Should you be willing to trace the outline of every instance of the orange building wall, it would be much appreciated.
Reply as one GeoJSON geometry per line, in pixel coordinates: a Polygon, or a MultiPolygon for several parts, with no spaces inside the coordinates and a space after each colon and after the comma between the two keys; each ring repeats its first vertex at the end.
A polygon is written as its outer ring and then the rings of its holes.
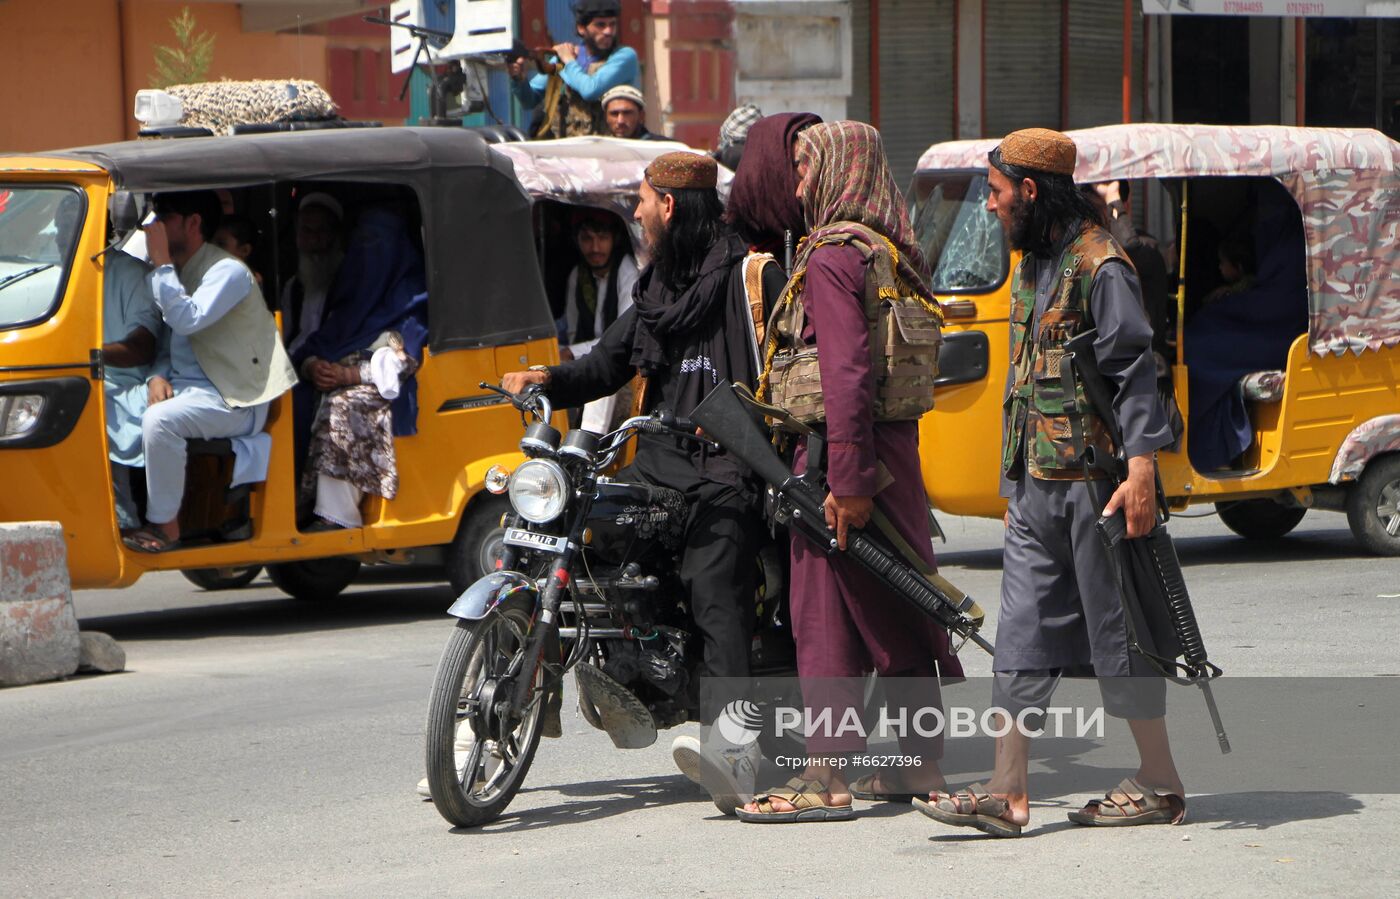
{"type": "MultiPolygon", "coordinates": [[[[135,90],[149,87],[154,68],[154,46],[175,43],[168,21],[179,14],[185,3],[160,0],[3,0],[0,4],[0,31],[6,47],[0,54],[0,152],[53,149],[134,138],[139,126],[131,116],[135,90]]],[[[210,79],[305,78],[327,84],[326,40],[323,36],[244,33],[237,3],[189,3],[199,30],[216,35],[210,79]]]]}
{"type": "Polygon", "coordinates": [[[122,139],[129,102],[122,99],[118,6],[115,0],[8,0],[0,3],[0,32],[4,46],[0,54],[0,151],[28,151],[57,148],[122,139]]]}
{"type": "MultiPolygon", "coordinates": [[[[326,85],[326,42],[324,36],[243,32],[240,9],[236,3],[202,3],[189,6],[200,30],[217,36],[208,79],[304,78],[326,85]]],[[[150,87],[150,78],[155,72],[153,47],[174,43],[168,20],[179,15],[185,3],[160,0],[127,0],[121,3],[129,99],[137,89],[150,87]]],[[[134,138],[139,126],[127,111],[125,137],[134,138]]]]}

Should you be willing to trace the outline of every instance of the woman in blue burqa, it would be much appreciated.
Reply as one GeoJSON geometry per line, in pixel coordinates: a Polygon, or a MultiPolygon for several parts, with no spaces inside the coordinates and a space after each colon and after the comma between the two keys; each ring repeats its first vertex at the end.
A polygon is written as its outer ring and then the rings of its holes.
{"type": "Polygon", "coordinates": [[[1308,312],[1305,239],[1300,212],[1290,195],[1278,183],[1267,181],[1259,192],[1253,232],[1257,270],[1251,283],[1235,292],[1224,292],[1199,311],[1185,326],[1185,358],[1188,369],[1189,403],[1188,454],[1195,471],[1205,474],[1232,466],[1252,441],[1253,428],[1239,383],[1243,376],[1255,371],[1285,369],[1291,343],[1308,328],[1308,312]]]}
{"type": "Polygon", "coordinates": [[[427,293],[423,256],[409,238],[404,218],[389,209],[376,207],[363,211],[350,239],[343,264],[327,298],[327,316],[321,327],[299,348],[293,360],[302,376],[297,419],[299,433],[309,420],[309,444],[298,497],[307,506],[314,500],[315,520],[310,529],[362,527],[360,501],[366,493],[393,499],[398,485],[393,438],[416,433],[416,372],[427,335],[427,293]]]}

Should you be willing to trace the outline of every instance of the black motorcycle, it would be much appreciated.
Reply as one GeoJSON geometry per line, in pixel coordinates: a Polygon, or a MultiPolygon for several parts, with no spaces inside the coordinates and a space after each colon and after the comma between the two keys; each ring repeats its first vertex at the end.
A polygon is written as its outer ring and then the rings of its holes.
{"type": "MultiPolygon", "coordinates": [[[[445,819],[457,826],[478,826],[498,818],[524,782],[544,729],[557,718],[564,674],[574,671],[581,714],[622,749],[653,744],[659,731],[695,719],[701,644],[676,573],[687,516],[686,499],[675,490],[644,483],[622,483],[605,476],[629,441],[645,432],[704,442],[693,424],[665,413],[630,418],[608,435],[573,429],[563,438],[550,424],[553,407],[537,386],[517,395],[483,383],[479,386],[502,394],[531,419],[519,446],[528,459],[510,474],[496,467],[486,477],[488,491],[508,495],[512,511],[503,519],[505,550],[497,569],[468,588],[448,611],[457,619],[436,672],[427,719],[426,770],[432,800],[445,819]]],[[[791,675],[795,657],[784,611],[784,554],[774,542],[754,562],[762,568],[755,604],[753,675],[791,675]]]]}

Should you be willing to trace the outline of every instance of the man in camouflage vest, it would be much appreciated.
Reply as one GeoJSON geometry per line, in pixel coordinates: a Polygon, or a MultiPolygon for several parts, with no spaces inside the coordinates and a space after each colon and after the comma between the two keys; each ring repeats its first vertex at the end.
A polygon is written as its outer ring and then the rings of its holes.
{"type": "Polygon", "coordinates": [[[542,71],[526,80],[524,56],[507,63],[514,95],[525,109],[536,109],[531,136],[540,139],[610,134],[602,102],[603,95],[618,85],[640,86],[638,57],[633,48],[618,46],[620,26],[620,0],[574,0],[572,5],[579,41],[556,44],[551,50],[559,60],[553,71],[542,71]]]}
{"type": "MultiPolygon", "coordinates": [[[[1042,128],[1011,133],[989,156],[989,210],[997,215],[1013,248],[1024,253],[1011,281],[1011,367],[1005,404],[1002,494],[1008,498],[1001,604],[996,636],[994,705],[1015,716],[1028,709],[1045,709],[1060,676],[1097,676],[1107,714],[1127,719],[1142,760],[1136,774],[1069,817],[1078,824],[1097,825],[1177,823],[1185,816],[1185,792],[1169,749],[1165,720],[1165,686],[1140,657],[1130,650],[1128,627],[1109,559],[1094,528],[1098,517],[1123,510],[1130,538],[1146,535],[1156,520],[1155,452],[1172,441],[1167,419],[1157,395],[1151,326],[1144,309],[1139,282],[1125,252],[1102,226],[1096,210],[1072,182],[1077,148],[1067,136],[1042,128]],[[1093,348],[1099,369],[1116,390],[1113,413],[1122,429],[1129,475],[1102,509],[1093,502],[1064,400],[1059,361],[1066,341],[1091,328],[1098,329],[1093,348]]],[[[999,737],[994,774],[988,782],[916,803],[922,812],[944,823],[972,827],[999,836],[1017,836],[1028,820],[1027,770],[1031,725],[999,737]]],[[[1081,415],[1082,442],[1104,452],[1116,451],[1101,418],[1081,415]]]]}
{"type": "MultiPolygon", "coordinates": [[[[813,124],[795,136],[792,161],[807,235],[767,330],[764,377],[771,402],[822,432],[825,453],[812,454],[806,442],[796,444],[795,469],[824,468],[829,492],[823,504],[826,522],[845,551],[850,529],[870,527],[901,543],[922,569],[934,570],[927,501],[920,471],[918,418],[931,408],[942,312],[926,286],[928,269],[907,215],[905,200],[891,176],[879,132],[866,123],[845,121],[813,124]]],[[[946,786],[939,766],[943,739],[906,729],[898,738],[904,767],[885,767],[848,781],[847,762],[867,751],[866,735],[839,725],[862,708],[863,675],[874,669],[881,677],[890,718],[911,721],[921,708],[942,708],[936,676],[960,677],[963,668],[949,646],[948,634],[839,552],[833,556],[795,532],[790,541],[789,603],[803,702],[813,718],[829,722],[806,735],[807,768],[786,787],[767,790],[737,813],[747,823],[801,823],[853,817],[852,800],[905,802],[946,786]]],[[[788,160],[765,152],[761,162],[786,165],[788,160]]]]}

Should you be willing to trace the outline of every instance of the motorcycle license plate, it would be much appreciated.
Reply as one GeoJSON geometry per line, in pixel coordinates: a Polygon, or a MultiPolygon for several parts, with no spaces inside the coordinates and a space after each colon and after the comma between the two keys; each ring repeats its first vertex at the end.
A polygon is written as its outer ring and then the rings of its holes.
{"type": "Polygon", "coordinates": [[[503,539],[506,544],[527,549],[540,550],[557,553],[562,551],[566,544],[566,538],[557,536],[538,534],[516,528],[507,528],[503,539]]]}

